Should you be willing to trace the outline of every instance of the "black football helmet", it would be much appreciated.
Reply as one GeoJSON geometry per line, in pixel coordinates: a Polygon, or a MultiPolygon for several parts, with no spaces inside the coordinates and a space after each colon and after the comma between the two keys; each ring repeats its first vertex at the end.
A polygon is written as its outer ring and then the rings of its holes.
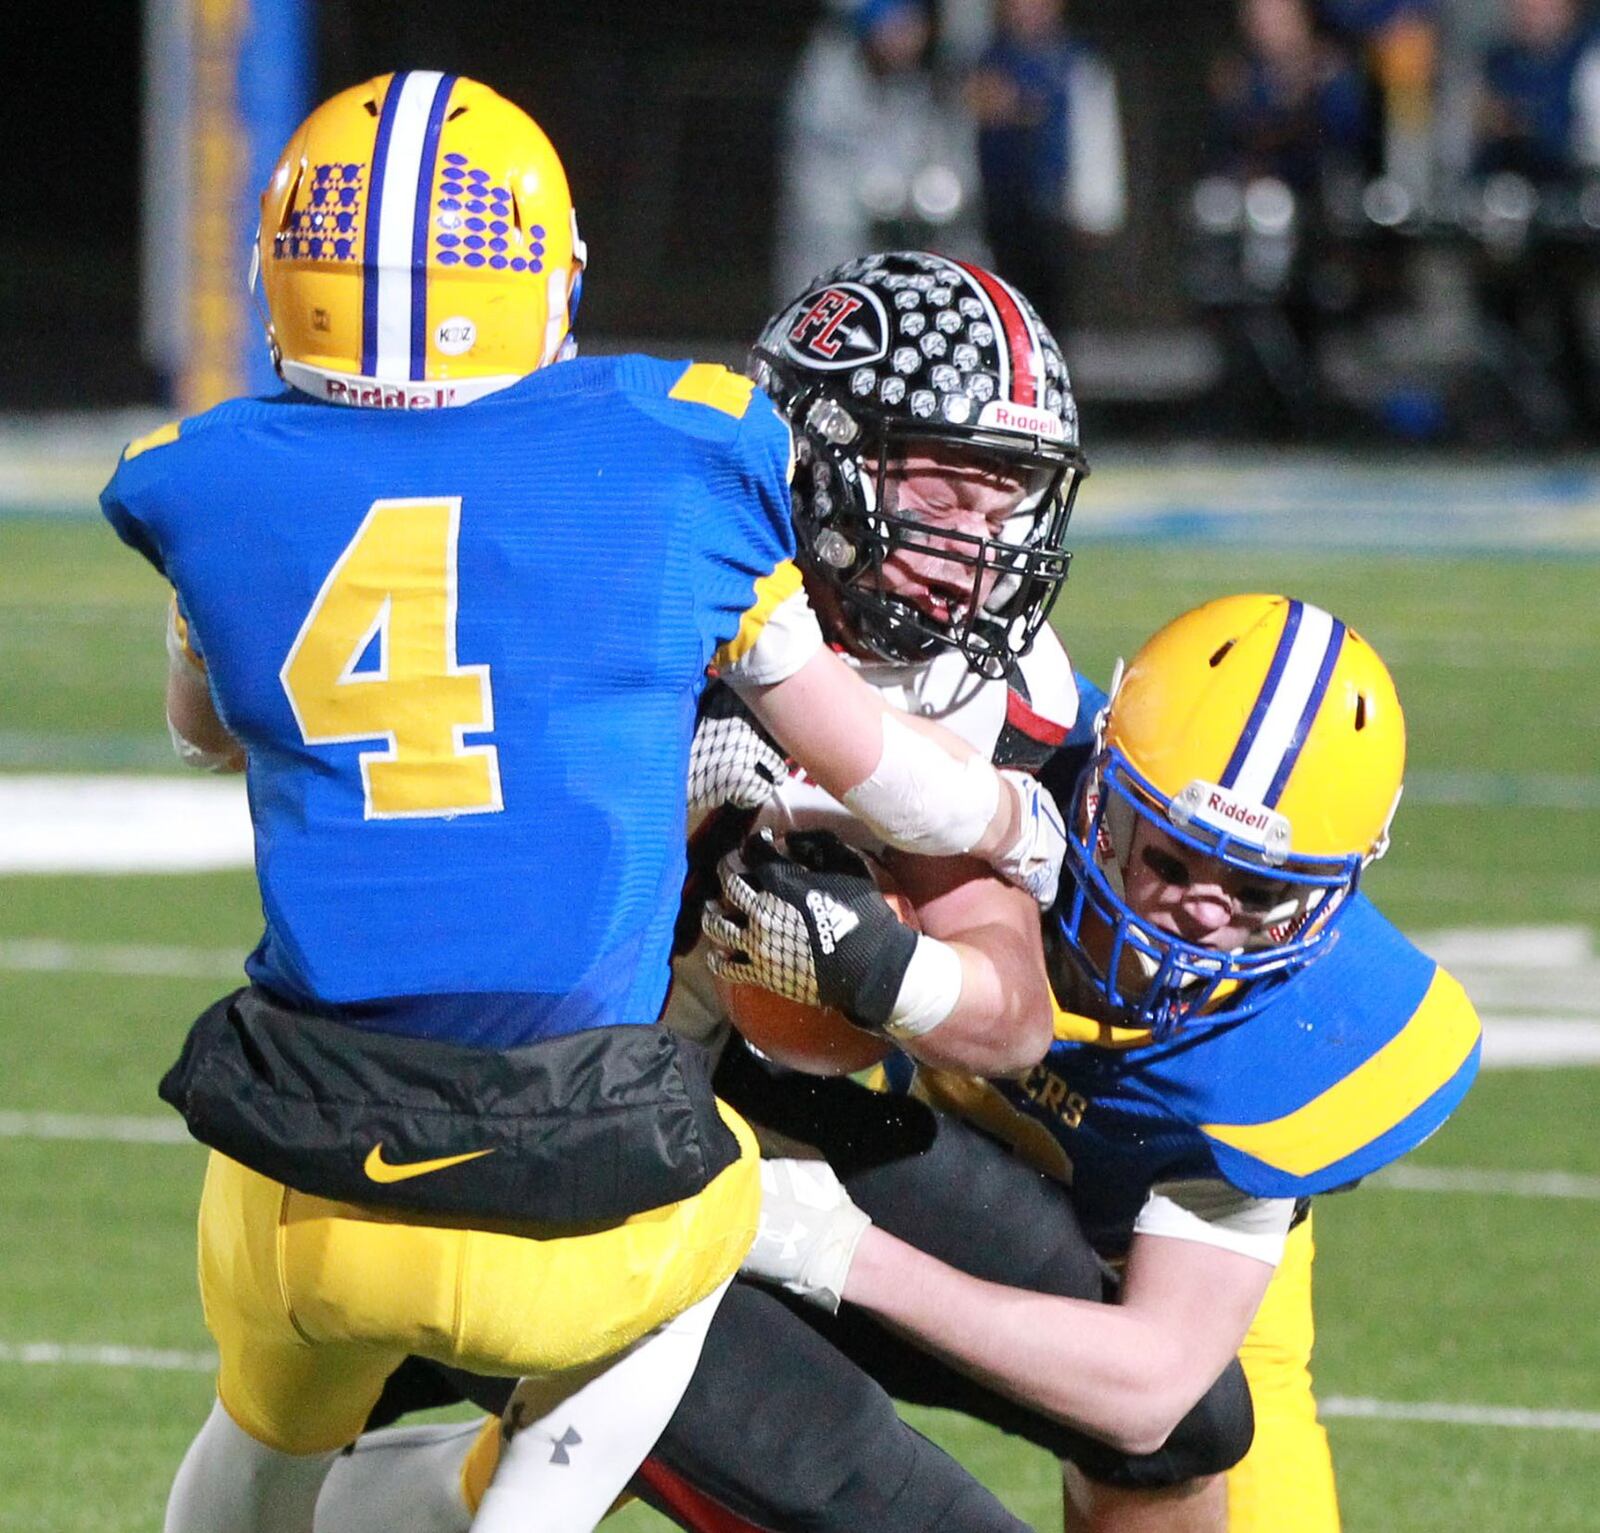
{"type": "Polygon", "coordinates": [[[915,664],[946,648],[960,649],[973,670],[989,678],[1007,675],[1043,625],[1067,575],[1070,555],[1062,545],[1076,491],[1088,468],[1078,445],[1077,412],[1060,348],[1026,299],[1011,284],[982,268],[924,251],[878,253],[846,263],[817,279],[769,321],[750,355],[750,372],[789,418],[796,442],[794,510],[802,568],[836,595],[851,643],[876,658],[915,664]],[[909,452],[955,448],[1022,478],[1029,491],[1001,537],[931,530],[914,518],[894,514],[885,482],[909,452]],[[883,562],[899,548],[934,555],[959,565],[972,594],[942,619],[881,588],[883,562]]]}

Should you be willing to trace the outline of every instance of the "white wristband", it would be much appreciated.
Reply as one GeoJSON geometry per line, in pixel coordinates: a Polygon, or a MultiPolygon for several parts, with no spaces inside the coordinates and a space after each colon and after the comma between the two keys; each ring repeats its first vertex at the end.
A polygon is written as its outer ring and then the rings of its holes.
{"type": "Polygon", "coordinates": [[[883,752],[873,774],[842,795],[845,807],[884,841],[898,849],[920,855],[946,856],[966,854],[981,840],[999,807],[1001,784],[993,765],[976,754],[959,763],[932,739],[886,713],[883,717],[883,752]]]}
{"type": "Polygon", "coordinates": [[[920,934],[884,1030],[892,1037],[905,1041],[922,1037],[947,1020],[960,997],[963,979],[960,955],[951,944],[920,934]]]}

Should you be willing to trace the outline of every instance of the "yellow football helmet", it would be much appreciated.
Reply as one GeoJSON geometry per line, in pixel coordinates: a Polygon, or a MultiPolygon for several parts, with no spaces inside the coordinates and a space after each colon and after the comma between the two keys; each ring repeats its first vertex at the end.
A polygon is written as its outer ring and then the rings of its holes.
{"type": "Polygon", "coordinates": [[[1070,883],[1058,908],[1062,937],[1103,995],[1125,1018],[1163,1034],[1183,1022],[1232,1020],[1259,1008],[1277,986],[1317,955],[1367,864],[1384,853],[1402,782],[1405,751],[1404,719],[1389,672],[1374,651],[1339,619],[1309,603],[1277,595],[1243,595],[1214,600],[1176,619],[1151,638],[1117,679],[1099,730],[1098,753],[1080,781],[1069,832],[1070,883]],[[1259,911],[1256,931],[1238,951],[1226,952],[1182,939],[1144,919],[1124,898],[1124,880],[1140,818],[1188,850],[1246,873],[1274,902],[1259,911]]]}
{"type": "Polygon", "coordinates": [[[449,74],[406,70],[341,92],[315,109],[290,139],[263,193],[254,266],[265,302],[267,335],[284,380],[320,398],[360,405],[427,407],[466,403],[568,354],[586,257],[562,164],[542,130],[526,113],[484,85],[449,74]]]}

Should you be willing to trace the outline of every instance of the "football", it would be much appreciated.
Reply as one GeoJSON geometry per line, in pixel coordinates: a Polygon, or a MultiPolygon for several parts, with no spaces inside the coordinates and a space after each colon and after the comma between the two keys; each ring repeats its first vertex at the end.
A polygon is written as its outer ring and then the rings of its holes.
{"type": "MultiPolygon", "coordinates": [[[[852,1025],[840,1012],[828,1007],[801,1004],[758,986],[716,979],[716,990],[725,1014],[750,1045],[773,1062],[815,1075],[837,1076],[866,1069],[882,1060],[893,1047],[887,1038],[852,1025]]],[[[886,869],[874,859],[867,858],[876,882],[891,908],[903,923],[920,930],[912,902],[896,887],[886,869]]]]}

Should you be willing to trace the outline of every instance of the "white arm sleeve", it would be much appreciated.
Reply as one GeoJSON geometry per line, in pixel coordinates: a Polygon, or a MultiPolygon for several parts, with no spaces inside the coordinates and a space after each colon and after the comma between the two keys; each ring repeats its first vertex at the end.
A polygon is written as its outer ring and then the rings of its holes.
{"type": "Polygon", "coordinates": [[[1135,1221],[1135,1233],[1166,1236],[1218,1246],[1275,1266],[1279,1263],[1295,1206],[1294,1198],[1255,1198],[1220,1180],[1194,1180],[1156,1184],[1135,1221]]]}
{"type": "Polygon", "coordinates": [[[882,716],[883,753],[872,774],[842,795],[843,805],[887,843],[902,850],[925,856],[963,855],[981,840],[1000,804],[1000,776],[987,758],[974,754],[959,763],[938,742],[900,722],[891,710],[882,716]]]}

